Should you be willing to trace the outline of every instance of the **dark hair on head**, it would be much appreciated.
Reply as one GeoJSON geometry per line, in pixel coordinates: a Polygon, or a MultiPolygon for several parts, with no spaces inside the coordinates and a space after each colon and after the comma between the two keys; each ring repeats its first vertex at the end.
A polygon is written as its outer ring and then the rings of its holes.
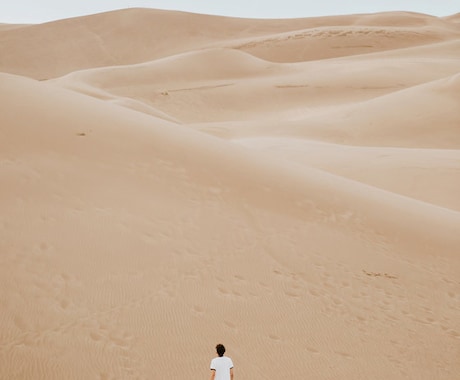
{"type": "Polygon", "coordinates": [[[225,352],[225,348],[224,345],[220,344],[217,344],[216,348],[217,354],[221,357],[223,356],[225,352]]]}

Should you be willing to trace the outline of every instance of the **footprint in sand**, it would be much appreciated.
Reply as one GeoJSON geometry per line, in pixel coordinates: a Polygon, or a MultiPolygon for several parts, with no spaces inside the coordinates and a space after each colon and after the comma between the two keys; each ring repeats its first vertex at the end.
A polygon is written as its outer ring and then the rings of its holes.
{"type": "Polygon", "coordinates": [[[204,313],[204,309],[202,307],[195,305],[194,307],[193,305],[192,311],[197,314],[202,314],[204,313]]]}
{"type": "Polygon", "coordinates": [[[225,295],[229,295],[230,293],[227,289],[220,287],[218,287],[219,292],[225,295]]]}
{"type": "Polygon", "coordinates": [[[231,328],[234,329],[236,328],[236,325],[233,323],[229,321],[224,321],[224,323],[226,326],[231,328]]]}
{"type": "Polygon", "coordinates": [[[318,350],[315,348],[308,346],[310,347],[306,347],[307,351],[308,351],[314,354],[319,354],[319,350],[318,350]]]}
{"type": "Polygon", "coordinates": [[[346,352],[340,351],[333,351],[337,354],[343,357],[348,359],[352,359],[353,357],[352,355],[346,352]]]}

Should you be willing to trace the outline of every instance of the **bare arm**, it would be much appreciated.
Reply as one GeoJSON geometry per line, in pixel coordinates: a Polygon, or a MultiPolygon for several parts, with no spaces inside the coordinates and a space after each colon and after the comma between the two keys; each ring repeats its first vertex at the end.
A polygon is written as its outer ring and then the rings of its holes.
{"type": "Polygon", "coordinates": [[[231,380],[233,380],[234,376],[233,368],[234,367],[230,368],[230,376],[231,380]]]}
{"type": "Polygon", "coordinates": [[[215,379],[215,375],[216,371],[215,370],[211,370],[211,375],[210,380],[214,380],[215,379]]]}

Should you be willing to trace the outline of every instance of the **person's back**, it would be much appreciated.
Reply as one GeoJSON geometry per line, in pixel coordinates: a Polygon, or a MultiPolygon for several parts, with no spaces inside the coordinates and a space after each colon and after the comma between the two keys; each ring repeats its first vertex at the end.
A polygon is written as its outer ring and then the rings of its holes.
{"type": "Polygon", "coordinates": [[[218,357],[212,359],[210,367],[211,371],[211,380],[233,380],[233,363],[230,357],[224,356],[225,348],[221,343],[216,346],[216,352],[217,350],[218,357]]]}

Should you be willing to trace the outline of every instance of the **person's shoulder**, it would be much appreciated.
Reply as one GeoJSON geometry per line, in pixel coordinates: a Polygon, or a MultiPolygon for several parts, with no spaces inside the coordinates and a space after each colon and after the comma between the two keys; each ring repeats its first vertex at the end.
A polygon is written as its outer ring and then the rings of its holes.
{"type": "Polygon", "coordinates": [[[229,357],[227,357],[227,364],[229,368],[233,368],[234,366],[232,359],[229,357]]]}

